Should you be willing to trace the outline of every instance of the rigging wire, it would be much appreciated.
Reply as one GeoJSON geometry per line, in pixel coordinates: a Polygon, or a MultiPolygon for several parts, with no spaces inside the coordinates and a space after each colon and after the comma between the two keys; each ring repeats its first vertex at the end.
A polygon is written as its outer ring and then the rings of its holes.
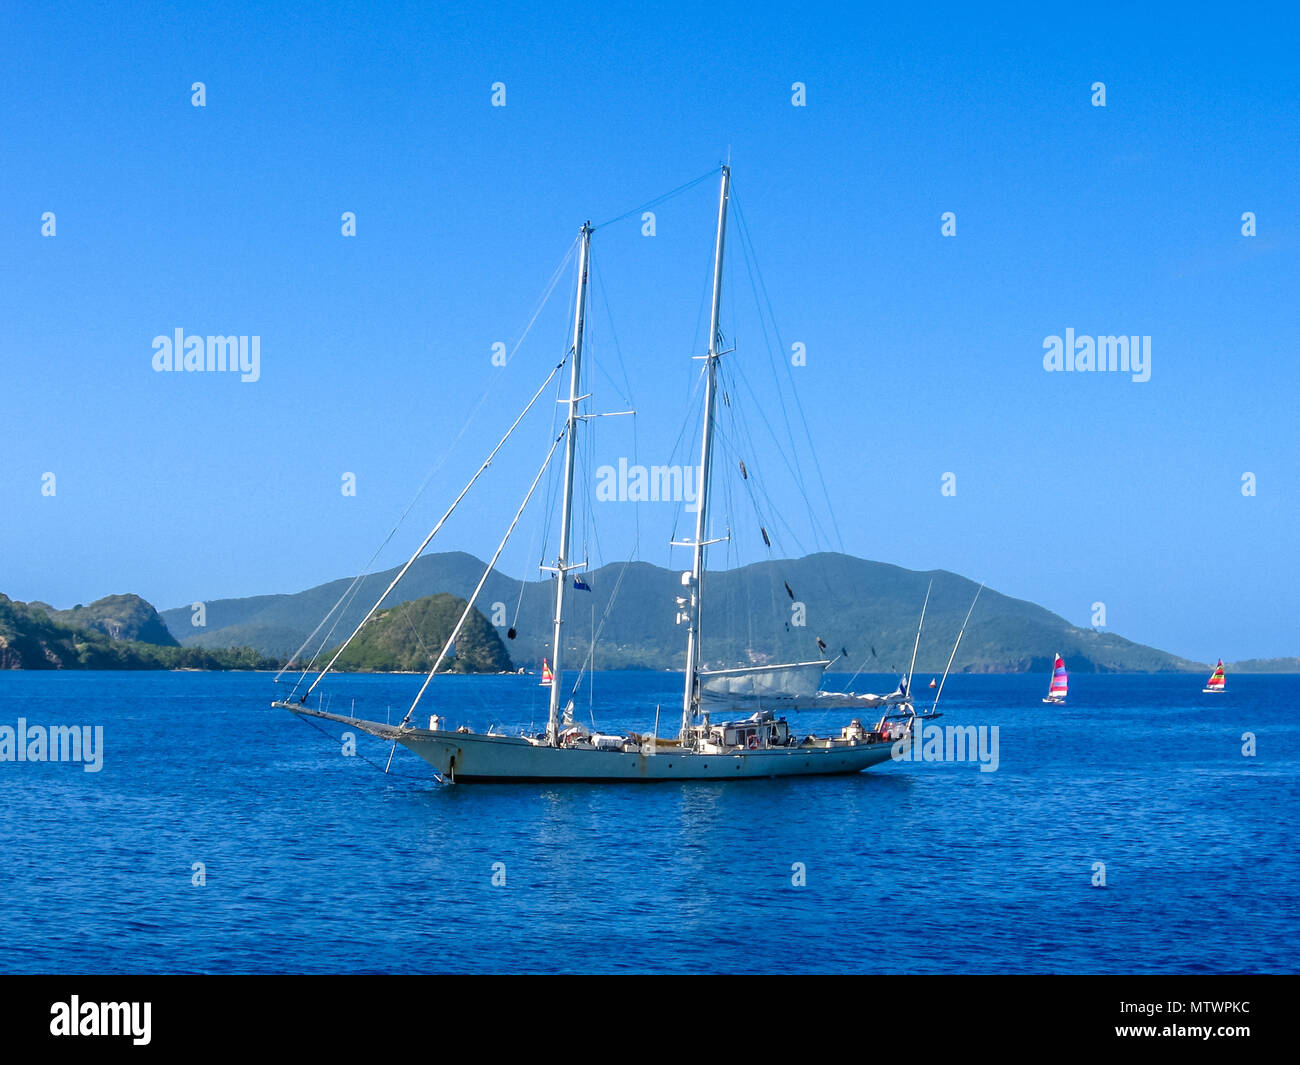
{"type": "MultiPolygon", "coordinates": [[[[782,528],[801,554],[810,554],[794,527],[784,516],[783,511],[767,490],[762,459],[752,454],[745,459],[747,448],[741,448],[740,443],[749,444],[759,436],[751,427],[743,406],[734,401],[730,406],[730,417],[738,432],[732,433],[727,423],[715,424],[715,439],[720,439],[724,447],[729,449],[733,467],[745,460],[747,475],[742,480],[756,518],[760,525],[776,536],[776,529],[782,528]]],[[[740,380],[733,373],[734,365],[728,368],[725,378],[730,385],[740,380]]],[[[775,547],[768,547],[769,556],[774,555],[775,547]]],[[[738,390],[735,395],[742,395],[738,390]]]]}
{"type": "MultiPolygon", "coordinates": [[[[785,468],[805,505],[807,518],[815,540],[828,545],[814,549],[825,550],[831,547],[817,508],[813,506],[802,476],[795,467],[791,446],[797,440],[783,396],[788,392],[792,394],[803,432],[811,451],[811,460],[821,485],[835,542],[843,552],[843,541],[834,513],[808,425],[789,366],[784,360],[787,388],[777,371],[772,336],[782,345],[751,237],[740,207],[737,202],[738,232],[745,265],[777,396],[781,398],[781,417],[785,427],[785,441],[778,438],[771,419],[760,417],[762,428],[773,442],[785,468]]],[[[750,455],[755,474],[747,479],[764,536],[780,527],[802,557],[811,553],[800,537],[793,523],[786,519],[786,509],[777,505],[768,492],[767,480],[758,469],[760,464],[756,456],[750,455]]],[[[760,437],[750,426],[745,400],[746,395],[761,412],[757,392],[738,361],[726,366],[726,379],[736,401],[730,405],[732,418],[740,428],[737,438],[748,443],[760,437]]],[[[825,569],[817,568],[815,577],[832,599],[837,594],[825,569]]]]}
{"type": "Polygon", "coordinates": [[[497,562],[534,493],[537,486],[546,472],[558,446],[567,433],[567,426],[565,431],[556,436],[541,467],[538,471],[496,551],[488,564],[478,585],[466,604],[466,608],[412,704],[402,721],[402,727],[409,721],[438,669],[458,635],[487,579],[494,570],[497,562]]]}
{"type": "MultiPolygon", "coordinates": [[[[784,346],[771,302],[740,202],[733,189],[732,197],[735,204],[742,249],[756,300],[761,291],[760,322],[764,306],[778,345],[784,354],[784,346]]],[[[813,456],[817,454],[808,423],[789,365],[783,358],[782,362],[807,443],[813,456]]],[[[819,463],[813,462],[840,552],[844,553],[844,546],[834,514],[834,510],[828,488],[819,463]]],[[[775,378],[775,361],[770,343],[767,344],[769,357],[775,378]]],[[[786,417],[787,428],[792,440],[794,435],[786,417]]],[[[764,326],[765,342],[768,335],[764,326]]],[[[787,414],[783,404],[783,415],[787,414]]]]}
{"type": "MultiPolygon", "coordinates": [[[[393,776],[397,776],[428,783],[428,777],[408,773],[392,772],[366,756],[360,750],[356,750],[353,755],[382,773],[393,776]]],[[[328,738],[336,746],[340,745],[341,740],[311,718],[295,713],[296,718],[316,729],[328,738]]],[[[433,776],[441,784],[442,776],[434,771],[433,776]]]]}
{"type": "MultiPolygon", "coordinates": [[[[794,430],[790,423],[788,410],[783,400],[780,405],[782,420],[785,426],[787,446],[783,447],[771,424],[764,418],[763,423],[807,508],[807,513],[816,530],[818,523],[816,511],[789,454],[789,444],[795,440],[794,430]]],[[[759,311],[761,331],[774,378],[776,377],[775,358],[766,324],[762,317],[762,307],[755,278],[756,263],[752,263],[743,225],[739,225],[738,230],[741,236],[740,244],[744,255],[748,275],[759,311]]],[[[816,452],[804,418],[804,428],[814,460],[813,464],[821,477],[820,466],[815,460],[816,452]]],[[[736,381],[757,400],[757,396],[746,377],[738,374],[736,381]]],[[[791,380],[789,391],[793,396],[802,419],[802,407],[798,405],[798,392],[791,380]]],[[[781,381],[777,378],[777,394],[782,395],[781,381]]],[[[739,205],[736,216],[740,217],[739,205]]]]}
{"type": "MultiPolygon", "coordinates": [[[[590,671],[594,671],[595,648],[615,605],[624,579],[631,564],[630,560],[624,563],[620,570],[614,589],[609,598],[602,614],[599,627],[594,627],[594,634],[587,656],[571,689],[568,702],[572,704],[578,692],[585,674],[590,671]]],[[[593,605],[593,627],[594,625],[594,603],[593,605]]],[[[594,715],[592,717],[594,726],[594,715]]]]}
{"type": "MultiPolygon", "coordinates": [[[[689,439],[693,441],[698,438],[702,420],[697,399],[701,392],[707,373],[707,366],[701,358],[701,372],[694,377],[682,406],[684,412],[677,436],[669,451],[670,459],[682,458],[683,479],[692,470],[697,469],[689,449],[683,446],[683,441],[689,439]]],[[[710,248],[700,288],[701,294],[694,331],[689,351],[699,351],[705,329],[704,314],[709,303],[714,262],[714,249],[710,248]]],[[[672,568],[671,550],[673,541],[677,540],[679,524],[686,513],[684,501],[680,501],[674,511],[667,555],[667,567],[672,568]]],[[[697,499],[699,486],[697,478],[697,499]]]]}
{"type": "Polygon", "coordinates": [[[472,488],[482,474],[492,463],[496,455],[526,416],[551,381],[568,361],[567,355],[553,368],[550,374],[509,428],[496,446],[420,545],[348,638],[338,649],[331,660],[312,683],[303,697],[305,699],[325,677],[339,657],[433,539],[472,488]]]}
{"type": "MultiPolygon", "coordinates": [[[[931,709],[932,714],[937,710],[937,706],[953,660],[965,631],[971,615],[985,586],[982,582],[978,589],[964,620],[946,666],[931,709]]],[[[909,687],[912,682],[909,677],[909,687]]]]}
{"type": "MultiPolygon", "coordinates": [[[[560,470],[553,469],[548,471],[543,494],[543,514],[553,513],[557,497],[562,489],[562,474],[560,470]]],[[[561,405],[567,404],[567,387],[563,379],[557,379],[555,387],[555,402],[552,408],[551,431],[553,437],[559,430],[558,426],[561,416],[561,405]]],[[[538,562],[539,570],[544,569],[549,549],[551,530],[549,521],[542,521],[541,553],[538,562]]],[[[577,284],[572,287],[567,309],[566,323],[572,323],[576,314],[577,284]]],[[[566,324],[561,344],[566,352],[566,359],[573,354],[573,342],[569,331],[573,326],[566,324]]]]}
{"type": "Polygon", "coordinates": [[[639,206],[627,211],[592,228],[592,232],[612,225],[634,215],[638,215],[645,211],[657,206],[687,191],[720,172],[721,167],[715,167],[706,173],[680,186],[639,206]]]}
{"type": "Polygon", "coordinates": [[[593,259],[590,272],[592,289],[599,295],[601,304],[604,308],[611,341],[623,381],[621,390],[618,383],[599,360],[595,362],[595,367],[619,396],[620,400],[631,408],[635,408],[632,388],[625,361],[613,322],[613,317],[608,298],[608,291],[593,259]]]}
{"type": "MultiPolygon", "coordinates": [[[[593,674],[593,682],[588,684],[589,698],[589,716],[594,728],[594,659],[597,646],[616,605],[628,569],[639,556],[640,532],[640,507],[634,507],[634,543],[631,551],[624,560],[612,591],[608,596],[598,626],[594,601],[591,610],[591,639],[586,656],[569,693],[567,704],[573,706],[586,675],[593,674]]],[[[620,398],[631,408],[633,441],[633,465],[639,462],[635,405],[631,386],[608,299],[608,293],[594,265],[591,271],[591,283],[598,292],[605,311],[610,337],[623,377],[626,393],[620,393],[620,398]]],[[[583,493],[584,509],[584,553],[589,562],[591,557],[589,547],[594,543],[598,560],[606,556],[600,542],[598,525],[594,519],[594,504],[587,479],[580,482],[588,487],[583,493]]],[[[595,432],[589,432],[585,435],[583,460],[588,474],[595,466],[595,432]]],[[[597,367],[614,389],[619,392],[617,384],[598,358],[584,359],[584,367],[597,367]]],[[[600,334],[593,328],[586,337],[594,352],[599,352],[600,334]]],[[[590,325],[594,327],[597,323],[594,317],[590,325]]]]}
{"type": "MultiPolygon", "coordinates": [[[[687,413],[684,417],[676,438],[670,450],[670,457],[683,459],[683,485],[690,470],[694,476],[699,471],[690,448],[701,427],[702,415],[697,398],[704,386],[707,369],[697,375],[686,405],[687,413]]],[[[674,513],[670,542],[676,540],[679,525],[686,513],[687,502],[683,499],[677,502],[674,513]]],[[[696,501],[694,505],[698,505],[698,499],[701,477],[696,475],[696,501]]]]}
{"type": "MultiPolygon", "coordinates": [[[[383,541],[370,557],[344,592],[274,679],[277,683],[310,644],[336,610],[339,614],[295,683],[293,694],[309,673],[340,623],[347,608],[339,609],[346,599],[349,603],[360,590],[360,584],[370,573],[370,568],[395,535],[426,490],[433,479],[446,463],[484,405],[500,384],[503,375],[495,374],[455,437],[426,477],[383,541]]],[[[573,257],[581,238],[580,234],[571,243],[553,272],[527,323],[523,328],[506,358],[507,366],[529,334],[553,292],[568,263],[573,257]]]]}

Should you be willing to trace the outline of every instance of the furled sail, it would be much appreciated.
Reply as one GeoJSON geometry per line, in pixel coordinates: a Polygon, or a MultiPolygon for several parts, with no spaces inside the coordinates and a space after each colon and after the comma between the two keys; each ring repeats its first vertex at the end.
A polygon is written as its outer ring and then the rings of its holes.
{"type": "Polygon", "coordinates": [[[700,670],[698,674],[703,695],[711,696],[758,698],[810,698],[818,691],[824,672],[831,663],[825,659],[807,662],[744,667],[716,670],[700,670]]]}

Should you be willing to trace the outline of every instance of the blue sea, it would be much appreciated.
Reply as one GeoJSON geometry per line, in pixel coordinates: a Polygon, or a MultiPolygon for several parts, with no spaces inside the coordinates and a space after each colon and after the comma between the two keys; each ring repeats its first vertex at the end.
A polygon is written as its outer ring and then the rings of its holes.
{"type": "MultiPolygon", "coordinates": [[[[1074,675],[1067,708],[1044,707],[1045,676],[952,676],[938,723],[998,727],[998,768],[988,773],[976,761],[891,763],[852,777],[711,784],[439,785],[426,763],[400,748],[386,776],[387,744],[359,734],[355,756],[343,754],[342,726],[317,727],[268,706],[275,690],[265,674],[16,672],[0,674],[0,724],[103,726],[103,762],[97,773],[74,763],[0,761],[0,970],[10,973],[663,972],[1115,973],[1294,972],[1300,969],[1300,863],[1294,841],[1300,814],[1300,677],[1231,675],[1226,696],[1201,695],[1202,676],[1074,675]],[[1255,755],[1243,755],[1244,733],[1254,735],[1255,755]]],[[[541,726],[547,707],[536,677],[440,677],[420,707],[477,729],[541,726]]],[[[605,726],[648,730],[662,704],[661,734],[673,733],[680,713],[680,676],[666,673],[600,673],[577,709],[605,726]]],[[[329,710],[398,721],[419,685],[419,677],[335,677],[329,710]]],[[[797,731],[827,733],[850,714],[791,714],[797,731]]],[[[857,680],[857,690],[892,690],[894,676],[857,680]]]]}

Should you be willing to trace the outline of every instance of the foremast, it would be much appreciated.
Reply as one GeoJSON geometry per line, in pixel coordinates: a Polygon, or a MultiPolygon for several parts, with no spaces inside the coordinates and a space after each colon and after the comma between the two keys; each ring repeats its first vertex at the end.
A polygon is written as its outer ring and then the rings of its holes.
{"type": "Polygon", "coordinates": [[[556,593],[551,661],[552,676],[546,739],[551,746],[558,745],[562,675],[562,630],[568,573],[583,566],[570,563],[573,498],[576,450],[576,427],[581,418],[577,411],[578,403],[586,397],[579,395],[585,322],[585,309],[588,284],[590,239],[593,228],[588,221],[582,227],[573,333],[571,373],[565,433],[565,467],[559,552],[554,566],[549,568],[556,573],[556,593]]]}
{"type": "Polygon", "coordinates": [[[688,630],[681,735],[684,740],[698,701],[698,676],[700,660],[701,593],[705,567],[705,549],[711,541],[706,541],[710,479],[717,384],[717,363],[721,354],[720,311],[727,213],[729,199],[730,167],[723,165],[721,173],[708,351],[706,356],[704,414],[700,457],[698,503],[694,540],[687,543],[693,548],[692,570],[684,576],[684,583],[689,581],[688,630]]]}

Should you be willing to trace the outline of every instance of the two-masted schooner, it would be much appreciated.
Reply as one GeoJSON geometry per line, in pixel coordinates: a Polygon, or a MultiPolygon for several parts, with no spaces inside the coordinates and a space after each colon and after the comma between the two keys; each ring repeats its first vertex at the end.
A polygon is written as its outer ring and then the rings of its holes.
{"type": "MultiPolygon", "coordinates": [[[[299,714],[339,722],[407,747],[433,766],[440,778],[449,781],[615,781],[708,780],[854,773],[903,754],[912,741],[915,713],[908,698],[886,700],[884,716],[869,730],[855,720],[832,737],[798,739],[784,718],[766,706],[738,719],[713,722],[711,715],[745,703],[726,696],[761,693],[765,686],[774,694],[796,687],[814,691],[827,665],[823,662],[799,662],[733,671],[704,669],[700,650],[707,547],[727,538],[709,539],[709,518],[719,359],[723,356],[720,317],[731,173],[726,165],[721,169],[707,354],[703,358],[703,424],[699,456],[699,488],[693,537],[673,543],[691,551],[691,568],[683,573],[678,617],[686,624],[686,652],[680,728],[675,738],[594,732],[572,722],[572,701],[562,708],[563,628],[568,584],[584,564],[571,559],[576,434],[583,421],[581,381],[592,225],[581,226],[572,340],[568,350],[569,384],[565,420],[510,527],[512,531],[555,452],[563,444],[564,470],[558,554],[553,563],[555,598],[549,661],[550,693],[546,731],[533,735],[477,733],[451,722],[454,711],[441,706],[425,729],[411,723],[431,680],[444,663],[506,543],[503,539],[436,662],[399,725],[385,724],[308,707],[306,700],[475,483],[473,478],[347,640],[302,695],[278,700],[271,705],[299,714]]],[[[526,412],[526,407],[479,470],[485,470],[526,412]]]]}

